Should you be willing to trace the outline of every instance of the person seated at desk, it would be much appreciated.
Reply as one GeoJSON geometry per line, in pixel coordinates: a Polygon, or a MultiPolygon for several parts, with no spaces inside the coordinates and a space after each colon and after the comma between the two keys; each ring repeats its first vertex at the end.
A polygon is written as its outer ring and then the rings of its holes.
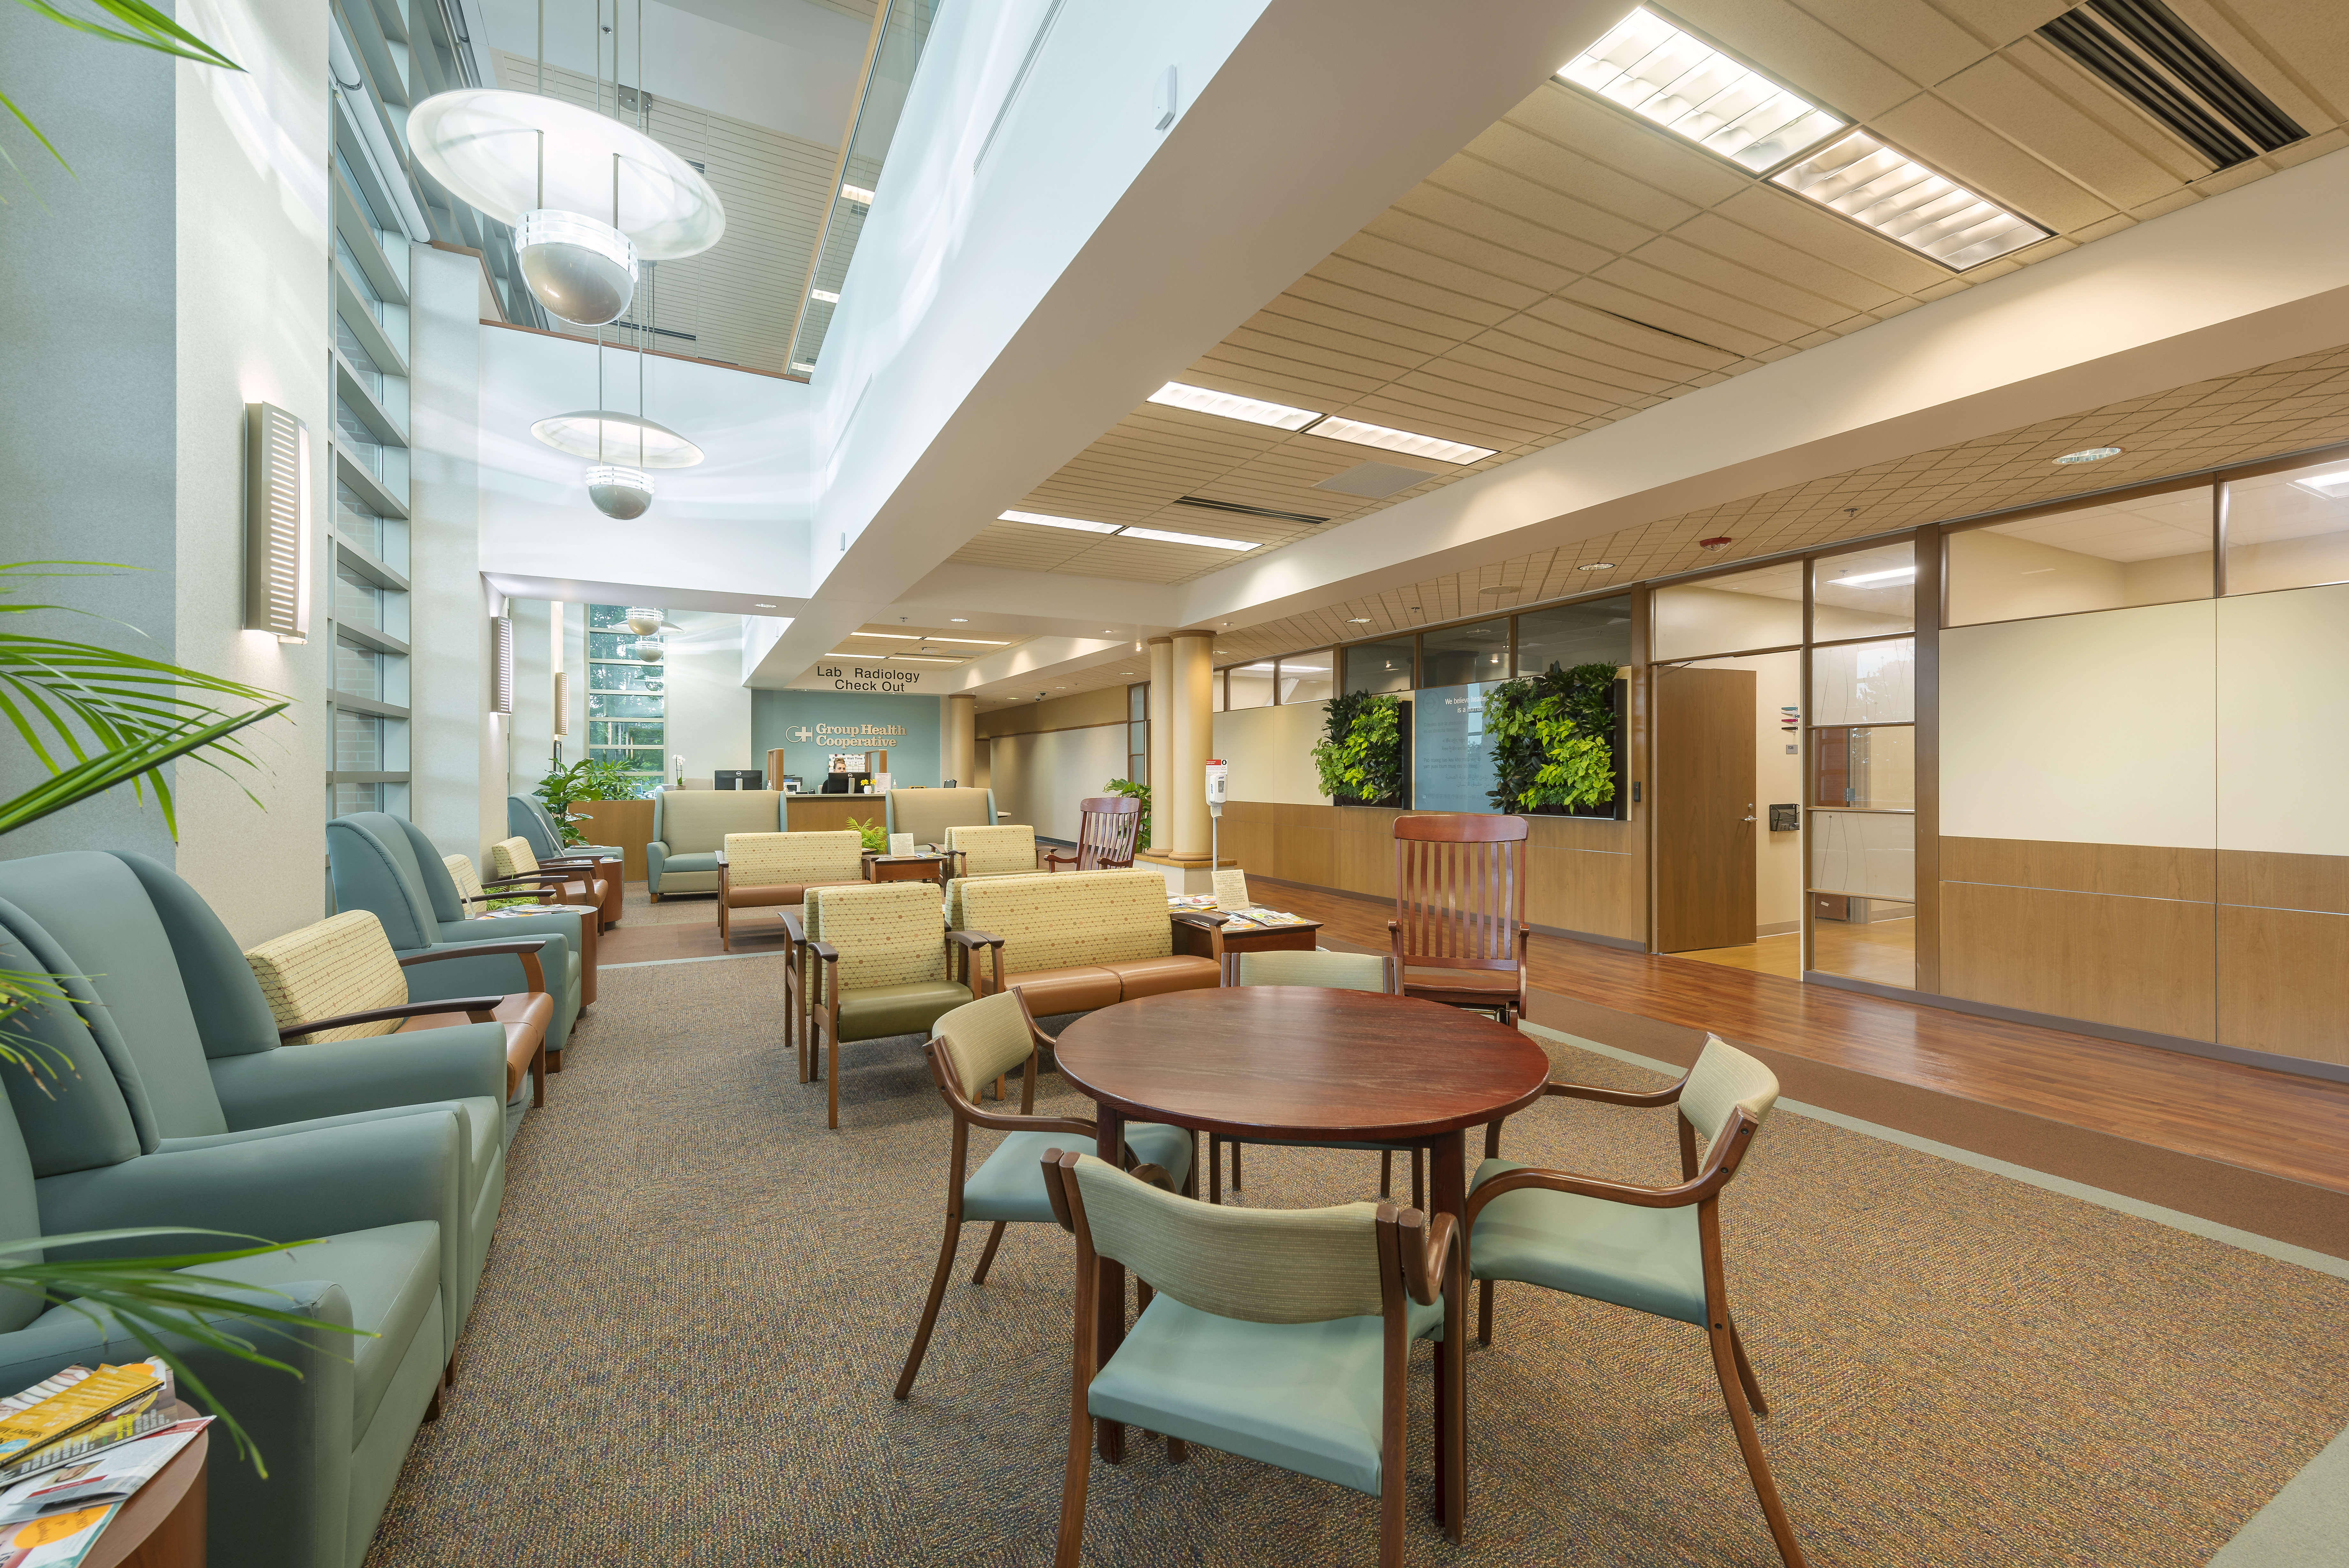
{"type": "Polygon", "coordinates": [[[870,776],[853,772],[846,758],[835,758],[818,792],[824,794],[855,793],[871,782],[870,776]]]}

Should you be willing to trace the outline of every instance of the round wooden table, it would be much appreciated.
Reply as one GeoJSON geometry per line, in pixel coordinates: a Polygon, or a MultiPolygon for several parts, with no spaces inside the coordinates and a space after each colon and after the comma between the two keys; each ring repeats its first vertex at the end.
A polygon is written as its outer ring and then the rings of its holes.
{"type": "MultiPolygon", "coordinates": [[[[1539,1100],[1549,1075],[1549,1059],[1536,1041],[1485,1017],[1436,1003],[1376,993],[1314,987],[1247,986],[1170,993],[1122,1003],[1093,1012],[1063,1029],[1053,1053],[1063,1078],[1097,1103],[1100,1157],[1118,1161],[1126,1121],[1149,1121],[1256,1140],[1403,1143],[1429,1150],[1431,1209],[1464,1221],[1464,1130],[1503,1119],[1539,1100]]],[[[1102,1359],[1112,1354],[1123,1333],[1123,1270],[1105,1261],[1098,1323],[1102,1359]]],[[[1123,1428],[1098,1422],[1101,1453],[1112,1463],[1123,1452],[1123,1428]]]]}

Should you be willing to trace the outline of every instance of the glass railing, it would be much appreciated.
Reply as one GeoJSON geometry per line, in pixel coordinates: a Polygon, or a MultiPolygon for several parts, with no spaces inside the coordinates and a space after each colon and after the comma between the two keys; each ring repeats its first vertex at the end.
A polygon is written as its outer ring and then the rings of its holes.
{"type": "Polygon", "coordinates": [[[885,0],[840,168],[795,323],[788,370],[811,374],[819,359],[859,240],[882,177],[883,167],[904,109],[932,24],[937,0],[885,0]]]}

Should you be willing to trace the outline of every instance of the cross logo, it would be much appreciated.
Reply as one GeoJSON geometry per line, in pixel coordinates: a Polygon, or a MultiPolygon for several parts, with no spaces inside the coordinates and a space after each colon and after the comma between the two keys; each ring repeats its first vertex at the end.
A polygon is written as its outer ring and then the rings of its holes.
{"type": "Polygon", "coordinates": [[[789,732],[792,739],[800,742],[804,743],[812,739],[813,732],[804,725],[792,729],[789,732]]]}

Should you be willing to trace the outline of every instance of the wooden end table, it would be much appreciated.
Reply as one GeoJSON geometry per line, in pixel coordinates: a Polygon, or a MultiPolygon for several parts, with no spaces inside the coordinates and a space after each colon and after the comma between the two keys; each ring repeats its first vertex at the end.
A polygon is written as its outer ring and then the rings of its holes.
{"type": "MultiPolygon", "coordinates": [[[[125,1502],[83,1557],[80,1568],[202,1568],[206,1562],[207,1497],[206,1483],[209,1430],[199,1432],[152,1478],[125,1502]]],[[[202,1413],[181,1401],[173,1410],[181,1418],[192,1418],[202,1413]]]]}
{"type": "Polygon", "coordinates": [[[946,880],[945,869],[950,862],[950,857],[942,853],[919,853],[912,855],[873,855],[865,860],[867,880],[876,883],[926,881],[943,883],[946,880]]]}
{"type": "MultiPolygon", "coordinates": [[[[1158,1122],[1256,1141],[1386,1142],[1417,1145],[1430,1150],[1431,1208],[1464,1222],[1464,1129],[1501,1119],[1538,1101],[1549,1078],[1549,1060],[1538,1044],[1515,1029],[1441,1004],[1377,993],[1313,987],[1247,986],[1170,993],[1123,1002],[1090,1014],[1063,1029],[1054,1054],[1063,1078],[1099,1106],[1097,1153],[1119,1163],[1127,1120],[1158,1122]]],[[[1097,1321],[1102,1360],[1112,1355],[1124,1335],[1124,1268],[1104,1260],[1097,1321]]],[[[1097,1421],[1098,1452],[1112,1464],[1123,1457],[1123,1425],[1097,1421]]]]}
{"type": "MultiPolygon", "coordinates": [[[[1257,928],[1237,933],[1227,925],[1223,928],[1222,950],[1226,953],[1280,951],[1315,951],[1322,923],[1308,921],[1288,925],[1257,928]]],[[[1213,957],[1206,928],[1176,920],[1174,924],[1175,953],[1213,957]]]]}

